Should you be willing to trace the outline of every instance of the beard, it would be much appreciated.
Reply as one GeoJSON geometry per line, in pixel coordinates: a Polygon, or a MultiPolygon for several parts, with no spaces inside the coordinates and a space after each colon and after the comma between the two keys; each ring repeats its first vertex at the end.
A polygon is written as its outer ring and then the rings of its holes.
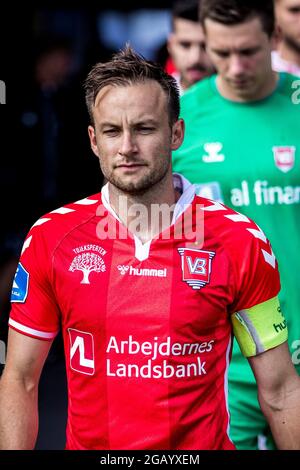
{"type": "MultiPolygon", "coordinates": [[[[163,181],[167,174],[170,168],[171,162],[170,158],[166,160],[162,158],[162,164],[158,167],[154,168],[150,171],[149,171],[139,179],[135,181],[125,181],[124,182],[125,178],[119,177],[112,171],[108,172],[103,169],[101,169],[107,181],[114,186],[119,190],[124,193],[131,196],[139,196],[143,195],[163,181]]],[[[147,167],[144,168],[147,170],[147,167]]]]}

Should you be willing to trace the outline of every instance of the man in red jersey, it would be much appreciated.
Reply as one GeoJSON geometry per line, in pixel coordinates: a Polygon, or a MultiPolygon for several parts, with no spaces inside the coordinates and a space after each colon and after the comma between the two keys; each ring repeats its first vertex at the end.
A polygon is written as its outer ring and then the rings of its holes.
{"type": "Polygon", "coordinates": [[[255,373],[261,406],[269,422],[278,447],[282,449],[300,449],[300,422],[299,415],[300,381],[288,354],[286,325],[277,298],[280,286],[276,260],[268,241],[257,225],[249,219],[219,203],[195,196],[195,187],[179,175],[172,175],[171,152],[180,146],[184,135],[184,125],[179,117],[179,95],[174,80],[154,64],[146,61],[127,47],[107,63],[94,66],[85,82],[86,98],[91,120],[89,133],[92,149],[98,157],[107,183],[101,193],[54,210],[37,221],[26,238],[13,284],[8,353],[0,389],[0,449],[30,449],[34,447],[38,428],[37,393],[40,374],[51,343],[60,327],[63,334],[66,359],[69,401],[66,449],[235,449],[228,436],[229,420],[227,405],[227,374],[231,351],[233,330],[255,373]]]}

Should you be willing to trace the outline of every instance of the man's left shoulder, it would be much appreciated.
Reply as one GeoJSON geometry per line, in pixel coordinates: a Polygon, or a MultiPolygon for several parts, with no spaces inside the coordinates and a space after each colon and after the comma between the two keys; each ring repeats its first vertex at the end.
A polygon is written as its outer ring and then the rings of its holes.
{"type": "Polygon", "coordinates": [[[204,215],[204,227],[214,234],[224,245],[231,245],[237,248],[237,244],[241,245],[253,242],[253,239],[259,240],[265,244],[269,243],[266,236],[259,226],[250,217],[231,208],[218,201],[196,196],[197,200],[197,204],[200,204],[204,215]]]}

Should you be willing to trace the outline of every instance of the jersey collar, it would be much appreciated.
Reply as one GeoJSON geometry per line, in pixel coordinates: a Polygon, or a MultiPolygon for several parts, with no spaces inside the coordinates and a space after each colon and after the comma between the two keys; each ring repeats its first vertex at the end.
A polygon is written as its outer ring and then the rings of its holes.
{"type": "MultiPolygon", "coordinates": [[[[178,190],[182,194],[176,204],[173,215],[171,226],[175,224],[175,223],[185,210],[189,207],[193,200],[195,196],[195,186],[193,185],[186,179],[181,175],[175,172],[173,175],[174,188],[178,190]]],[[[135,245],[135,258],[139,260],[140,262],[145,260],[149,257],[152,240],[147,241],[146,243],[142,243],[142,242],[137,236],[133,234],[134,241],[135,245]]],[[[111,206],[109,200],[109,196],[108,183],[103,186],[101,193],[102,197],[102,202],[105,208],[109,211],[111,215],[115,218],[122,224],[122,223],[118,216],[114,210],[111,206]]]]}
{"type": "MultiPolygon", "coordinates": [[[[173,215],[172,224],[173,225],[192,202],[195,196],[195,186],[190,183],[185,177],[178,173],[173,173],[173,180],[174,188],[182,194],[176,204],[173,215]]],[[[101,192],[103,204],[108,211],[120,222],[121,222],[118,216],[110,204],[108,184],[107,182],[102,188],[101,192]]]]}

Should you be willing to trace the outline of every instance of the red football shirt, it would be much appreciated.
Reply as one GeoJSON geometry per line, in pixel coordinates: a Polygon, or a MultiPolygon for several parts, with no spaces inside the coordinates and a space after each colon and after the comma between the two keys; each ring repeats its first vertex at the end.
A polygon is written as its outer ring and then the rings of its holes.
{"type": "Polygon", "coordinates": [[[116,218],[108,203],[107,186],[100,194],[61,208],[44,216],[32,227],[24,244],[19,267],[14,280],[10,326],[20,332],[33,337],[48,340],[53,339],[61,325],[66,357],[69,401],[67,435],[67,449],[234,449],[228,436],[229,418],[227,403],[227,374],[231,351],[232,338],[231,313],[251,307],[277,295],[280,286],[276,262],[269,244],[252,221],[223,205],[194,195],[194,188],[185,181],[183,194],[176,206],[174,225],[144,246],[116,218]]]}

